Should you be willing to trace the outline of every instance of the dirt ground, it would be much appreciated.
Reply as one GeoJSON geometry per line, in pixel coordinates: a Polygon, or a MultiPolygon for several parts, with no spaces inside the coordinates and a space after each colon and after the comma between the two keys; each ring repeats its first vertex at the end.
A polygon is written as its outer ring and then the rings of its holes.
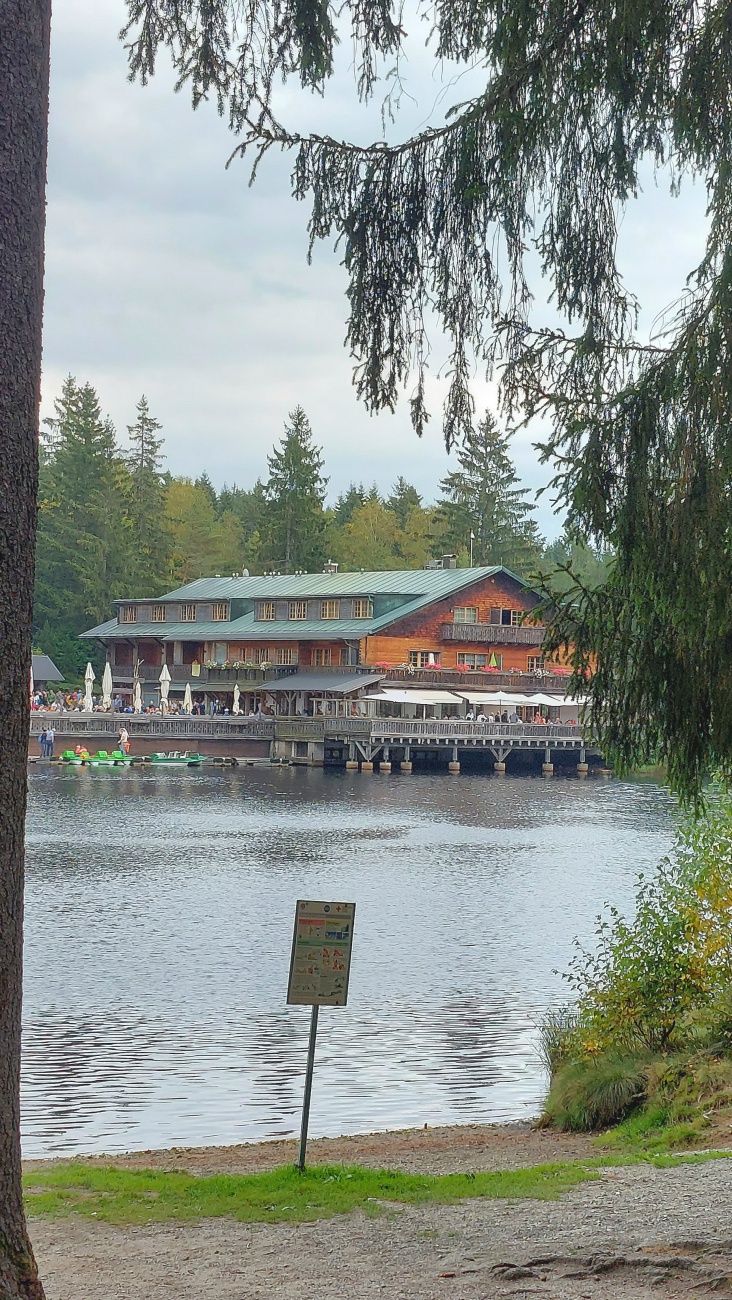
{"type": "MultiPolygon", "coordinates": [[[[556,1202],[472,1200],[451,1206],[394,1207],[372,1219],[358,1212],[315,1224],[243,1225],[226,1219],[119,1229],[78,1219],[30,1222],[48,1300],[242,1300],[273,1295],[284,1300],[331,1300],[341,1292],[356,1300],[492,1300],[499,1297],[549,1297],[553,1300],[639,1300],[732,1292],[732,1159],[668,1169],[640,1166],[606,1170],[599,1181],[584,1183],[556,1202]]],[[[310,1144],[309,1160],[384,1166],[415,1172],[506,1169],[597,1154],[586,1138],[533,1131],[525,1126],[472,1126],[320,1140],[310,1144]]],[[[293,1142],[245,1146],[135,1153],[113,1161],[127,1166],[184,1169],[200,1174],[262,1170],[295,1159],[293,1142]]]]}

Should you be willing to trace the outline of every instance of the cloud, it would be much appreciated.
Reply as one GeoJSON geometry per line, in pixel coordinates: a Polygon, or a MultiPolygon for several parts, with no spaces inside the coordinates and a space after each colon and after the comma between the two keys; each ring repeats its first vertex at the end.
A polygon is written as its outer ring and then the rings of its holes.
{"type": "MultiPolygon", "coordinates": [[[[353,480],[388,486],[402,473],[430,500],[451,464],[442,443],[439,415],[441,382],[432,378],[434,418],[422,442],[411,432],[406,401],[396,413],[370,417],[356,400],[351,381],[352,363],[343,345],[347,311],[345,274],[333,249],[319,247],[307,265],[306,208],[290,198],[288,159],[270,158],[251,189],[245,163],[224,167],[234,142],[210,105],[194,113],[185,91],[174,95],[171,72],[163,66],[147,89],[126,81],[126,56],[117,35],[126,14],[122,0],[67,0],[55,9],[53,30],[43,391],[43,415],[49,414],[67,372],[94,384],[120,432],[132,421],[136,401],[143,391],[163,424],[170,470],[195,476],[205,468],[215,482],[249,484],[266,470],[266,456],[294,405],[304,405],[325,455],[333,495],[353,480]]],[[[643,198],[626,216],[621,235],[621,256],[627,279],[647,303],[647,322],[681,289],[683,275],[699,255],[704,228],[702,195],[692,190],[673,202],[649,181],[643,198]]],[[[277,108],[288,122],[369,141],[381,132],[378,103],[365,110],[357,104],[351,71],[346,65],[322,100],[288,87],[281,91],[277,108]]],[[[417,129],[433,109],[466,97],[481,74],[477,69],[443,86],[419,33],[405,71],[416,103],[407,100],[394,133],[417,129]]],[[[523,483],[535,489],[548,477],[531,445],[536,432],[521,431],[513,448],[523,483]]],[[[540,507],[540,524],[549,534],[559,531],[545,496],[540,507]]],[[[480,400],[492,404],[494,390],[481,380],[475,386],[480,400]]]]}

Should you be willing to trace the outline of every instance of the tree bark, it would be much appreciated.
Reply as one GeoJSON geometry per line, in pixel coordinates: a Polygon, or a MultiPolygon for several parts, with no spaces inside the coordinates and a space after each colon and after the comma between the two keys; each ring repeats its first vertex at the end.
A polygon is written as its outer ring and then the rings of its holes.
{"type": "Polygon", "coordinates": [[[42,1300],[43,1293],[26,1228],[22,1202],[19,1105],[21,1020],[24,834],[29,723],[29,692],[38,472],[38,429],[40,385],[49,61],[50,0],[0,0],[0,1300],[42,1300]]]}

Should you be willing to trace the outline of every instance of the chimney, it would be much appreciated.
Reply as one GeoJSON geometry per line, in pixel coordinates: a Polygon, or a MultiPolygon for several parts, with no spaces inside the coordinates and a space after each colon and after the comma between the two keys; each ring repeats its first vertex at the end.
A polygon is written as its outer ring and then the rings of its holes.
{"type": "Polygon", "coordinates": [[[338,563],[330,560],[325,563],[322,570],[324,574],[337,574],[339,567],[338,563]]]}

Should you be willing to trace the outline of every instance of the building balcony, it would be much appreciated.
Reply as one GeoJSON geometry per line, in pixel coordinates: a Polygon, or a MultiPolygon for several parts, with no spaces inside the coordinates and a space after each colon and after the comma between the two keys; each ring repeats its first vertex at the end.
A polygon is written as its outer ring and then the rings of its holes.
{"type": "MultiPolygon", "coordinates": [[[[182,689],[190,681],[192,690],[207,689],[232,689],[237,682],[241,688],[255,689],[267,682],[298,672],[298,665],[274,666],[264,670],[259,667],[207,667],[200,665],[200,672],[194,676],[191,664],[174,664],[168,666],[171,676],[171,688],[182,689]]],[[[131,687],[136,672],[132,666],[113,665],[112,670],[115,687],[131,687]]],[[[147,684],[159,682],[162,665],[139,664],[137,674],[140,681],[147,684]]]]}
{"type": "Polygon", "coordinates": [[[463,644],[502,645],[524,645],[539,646],[543,643],[545,632],[544,627],[528,625],[515,626],[479,623],[454,623],[442,624],[442,640],[448,642],[459,642],[463,644]]]}
{"type": "Polygon", "coordinates": [[[414,686],[441,686],[451,689],[456,687],[469,688],[478,688],[491,691],[504,690],[526,693],[544,691],[565,694],[569,678],[567,674],[553,673],[550,669],[540,673],[522,672],[518,670],[507,672],[496,670],[466,670],[433,668],[421,669],[402,665],[385,669],[383,686],[407,682],[414,686]]]}

